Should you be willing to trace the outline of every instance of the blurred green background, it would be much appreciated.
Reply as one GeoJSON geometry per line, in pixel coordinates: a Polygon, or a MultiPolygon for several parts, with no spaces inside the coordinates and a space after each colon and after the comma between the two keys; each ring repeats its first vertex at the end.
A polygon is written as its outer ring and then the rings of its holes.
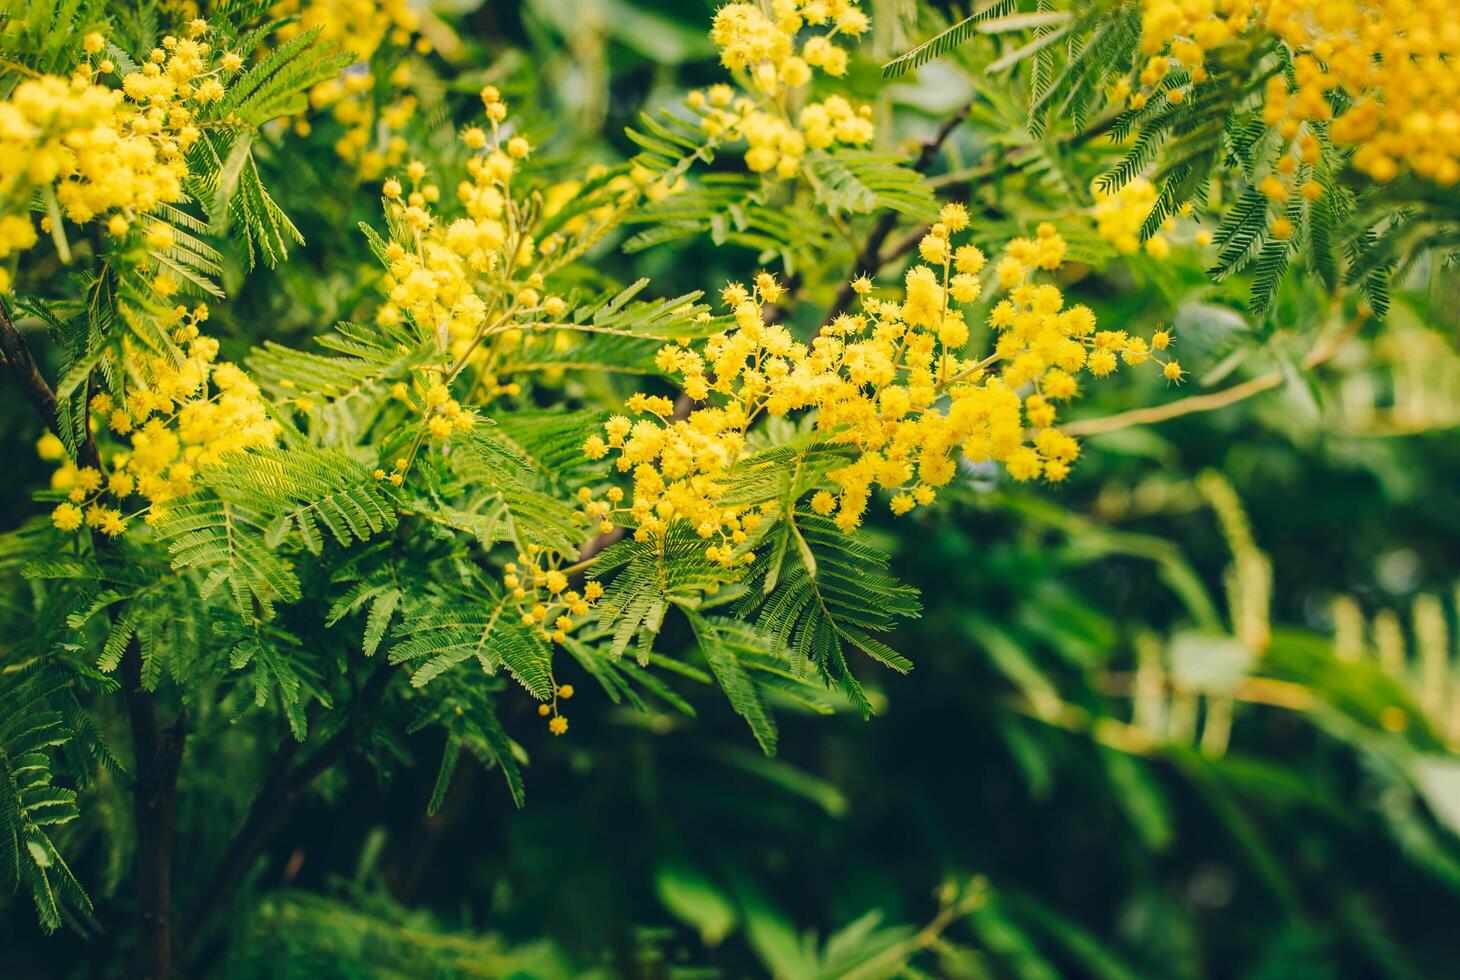
{"type": "MultiPolygon", "coordinates": [[[[216,976],[433,976],[885,976],[1213,978],[1440,977],[1459,976],[1460,689],[1453,677],[1460,553],[1460,383],[1452,270],[1422,265],[1397,292],[1393,311],[1311,373],[1297,366],[1330,313],[1318,289],[1290,281],[1269,323],[1248,319],[1241,289],[1209,286],[1188,229],[1170,260],[1078,266],[1065,285],[1106,323],[1144,332],[1173,323],[1191,386],[1180,391],[1134,372],[1093,388],[1078,414],[1097,418],[1279,371],[1278,384],[1230,407],[1092,436],[1068,486],[1020,488],[971,468],[937,506],[871,528],[903,579],[923,589],[924,612],[895,643],[918,664],[907,678],[863,671],[880,711],[873,720],[782,711],[781,754],[766,759],[716,691],[685,686],[698,718],[612,705],[569,665],[561,679],[577,685],[570,736],[551,740],[524,698],[500,700],[503,722],[529,753],[527,808],[515,810],[497,775],[462,766],[438,815],[426,818],[440,736],[410,737],[333,772],[288,817],[210,964],[216,976]]],[[[423,30],[443,52],[430,118],[463,120],[483,79],[500,83],[549,165],[621,160],[635,151],[621,132],[641,112],[722,77],[705,33],[713,5],[689,0],[438,2],[423,30]]],[[[241,298],[213,321],[234,356],[265,337],[296,343],[374,301],[358,220],[373,220],[374,191],[344,191],[324,134],[269,161],[283,201],[310,243],[280,269],[238,280],[241,298]]],[[[981,72],[989,54],[975,45],[894,84],[882,85],[876,67],[937,26],[936,5],[870,0],[876,30],[852,81],[896,125],[890,142],[914,144],[971,97],[976,107],[936,171],[957,187],[960,166],[1027,141],[1016,87],[981,72]]],[[[180,802],[179,856],[217,852],[251,783],[256,733],[191,747],[180,802]]],[[[605,282],[652,276],[657,295],[712,288],[760,268],[755,251],[699,237],[629,254],[609,246],[595,263],[605,282]]],[[[118,937],[41,936],[28,907],[0,895],[0,975],[111,976],[118,937]]],[[[1023,165],[974,188],[975,222],[991,236],[1053,208],[1052,180],[1089,183],[1105,157],[1054,147],[1047,166],[1023,165]]],[[[69,849],[107,924],[129,855],[98,828],[128,812],[122,788],[105,787],[69,849]]],[[[37,512],[26,491],[46,479],[29,410],[9,385],[0,387],[0,446],[11,468],[0,523],[7,530],[37,512]]],[[[805,328],[817,323],[815,294],[795,318],[805,328]]]]}

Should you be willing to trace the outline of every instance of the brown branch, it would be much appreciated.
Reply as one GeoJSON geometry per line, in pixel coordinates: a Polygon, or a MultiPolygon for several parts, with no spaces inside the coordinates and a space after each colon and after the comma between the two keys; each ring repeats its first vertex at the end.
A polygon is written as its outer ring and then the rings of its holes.
{"type": "Polygon", "coordinates": [[[154,698],[143,688],[141,650],[136,638],[131,639],[122,659],[123,691],[128,710],[135,754],[133,796],[136,843],[136,949],[133,975],[141,980],[166,980],[171,976],[172,962],[171,902],[172,866],[177,782],[186,734],[186,709],[180,710],[173,724],[164,730],[159,725],[154,698]]]}
{"type": "MultiPolygon", "coordinates": [[[[928,231],[929,226],[923,225],[914,228],[884,252],[881,247],[896,226],[897,214],[890,211],[884,213],[873,228],[859,257],[857,268],[873,276],[892,262],[912,252],[928,231]]],[[[960,176],[960,181],[948,185],[955,197],[968,195],[974,183],[998,177],[1021,166],[1039,147],[1030,145],[1010,152],[960,176]]],[[[971,101],[954,117],[946,122],[932,139],[924,144],[914,168],[925,173],[952,130],[965,118],[972,106],[971,101]]],[[[1097,138],[1111,129],[1117,116],[1108,116],[1099,122],[1075,135],[1070,142],[1070,146],[1078,146],[1097,138]]],[[[829,322],[849,310],[853,301],[854,292],[849,282],[841,287],[824,322],[829,322]]]]}
{"type": "MultiPolygon", "coordinates": [[[[133,806],[136,840],[135,902],[136,944],[134,975],[141,980],[168,980],[172,965],[171,903],[172,865],[177,783],[186,737],[186,710],[179,711],[172,725],[163,730],[158,719],[154,697],[143,687],[141,648],[135,636],[125,649],[121,664],[123,694],[129,718],[134,750],[133,806]]],[[[25,338],[16,328],[4,303],[0,300],[0,350],[11,373],[44,424],[59,436],[60,416],[58,400],[36,364],[25,338]]],[[[87,437],[78,452],[78,463],[99,468],[99,455],[88,425],[83,422],[87,437]]],[[[100,552],[110,546],[106,538],[93,535],[93,547],[100,552]]]]}
{"type": "Polygon", "coordinates": [[[443,804],[436,813],[422,815],[418,832],[412,836],[416,847],[413,855],[400,871],[399,865],[391,869],[395,882],[393,892],[398,901],[408,905],[412,903],[435,859],[447,832],[461,817],[471,797],[471,789],[476,780],[479,769],[476,765],[469,764],[457,767],[451,778],[443,804]]]}
{"type": "MultiPolygon", "coordinates": [[[[975,184],[1006,174],[1023,166],[1039,149],[1038,143],[1026,145],[1009,150],[1000,157],[989,160],[979,166],[962,172],[945,175],[936,181],[954,197],[971,193],[975,184]]],[[[1069,135],[1067,145],[1072,148],[1082,146],[1110,132],[1122,114],[1118,111],[1104,117],[1086,129],[1069,135]]]]}
{"type": "Polygon", "coordinates": [[[11,373],[23,392],[45,424],[53,431],[59,433],[58,423],[59,413],[56,397],[35,363],[25,339],[16,328],[3,301],[0,299],[0,350],[11,373]]]}
{"type": "MultiPolygon", "coordinates": [[[[855,271],[875,275],[883,266],[881,252],[883,244],[896,227],[898,212],[889,210],[881,214],[870,230],[856,261],[855,271]]],[[[974,104],[970,100],[942,124],[933,136],[922,144],[912,168],[920,173],[925,173],[931,166],[948,137],[967,117],[974,104]]],[[[856,295],[849,280],[842,284],[824,321],[829,322],[850,309],[856,295]]]]}
{"type": "Polygon", "coordinates": [[[331,737],[298,766],[293,767],[300,745],[290,735],[284,736],[270,763],[261,787],[255,796],[243,821],[219,860],[179,933],[179,949],[186,952],[194,945],[212,918],[226,906],[289,811],[311,784],[345,758],[353,742],[355,722],[368,715],[383,693],[393,674],[387,665],[381,664],[375,669],[358,695],[351,715],[331,737]]]}
{"type": "MultiPolygon", "coordinates": [[[[0,351],[14,379],[44,424],[56,435],[60,435],[60,415],[58,399],[36,364],[26,340],[16,327],[4,302],[0,299],[0,351]]],[[[98,451],[88,425],[86,442],[78,449],[79,465],[100,468],[98,451]]]]}

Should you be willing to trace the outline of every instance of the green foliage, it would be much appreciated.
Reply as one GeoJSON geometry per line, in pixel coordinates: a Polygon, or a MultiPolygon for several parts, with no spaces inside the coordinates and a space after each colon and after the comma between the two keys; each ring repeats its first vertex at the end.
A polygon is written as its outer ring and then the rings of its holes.
{"type": "Polygon", "coordinates": [[[845,213],[869,213],[875,211],[895,211],[917,220],[930,221],[935,218],[938,206],[929,183],[917,172],[901,164],[898,157],[881,154],[844,151],[837,153],[820,153],[812,155],[806,164],[808,175],[816,188],[817,201],[833,218],[845,213]]]}
{"type": "Polygon", "coordinates": [[[392,663],[412,663],[411,684],[421,688],[443,673],[466,662],[474,661],[484,673],[493,674],[503,667],[536,698],[547,701],[553,694],[550,648],[533,625],[525,625],[507,602],[498,583],[477,573],[459,585],[437,586],[428,595],[411,597],[400,622],[393,631],[389,656],[392,663]]]}
{"type": "MultiPolygon", "coordinates": [[[[868,103],[872,145],[807,150],[794,177],[748,172],[741,142],[709,135],[685,90],[749,77],[712,63],[707,7],[621,0],[440,7],[422,15],[423,51],[392,35],[363,62],[257,0],[205,10],[218,44],[246,55],[188,153],[187,200],[133,216],[131,241],[63,219],[54,192],[16,205],[50,221],[51,239],[2,266],[15,285],[2,302],[58,398],[53,420],[0,384],[0,438],[15,466],[0,549],[0,975],[104,975],[149,945],[132,921],[171,914],[173,973],[202,976],[591,976],[968,977],[1449,976],[1460,967],[1446,928],[1460,893],[1453,511],[1460,377],[1453,341],[1460,196],[1407,177],[1375,186],[1331,142],[1290,176],[1324,191],[1275,206],[1257,189],[1281,153],[1253,93],[1294,62],[1268,39],[1219,52],[1207,83],[1172,73],[1140,110],[1119,104],[1111,88],[1141,69],[1140,3],[863,4],[875,24],[844,77],[817,74],[805,97],[868,103]],[[1109,329],[1173,328],[1188,387],[1114,378],[1057,421],[1091,436],[1066,487],[1017,485],[988,464],[964,462],[930,507],[893,521],[882,497],[852,534],[809,506],[855,451],[811,418],[757,417],[733,466],[714,475],[723,505],[753,514],[728,571],[687,523],[635,536],[634,473],[590,458],[583,443],[640,391],[669,425],[696,409],[660,352],[703,343],[735,322],[717,291],[769,270],[787,290],[766,315],[808,345],[853,301],[848,279],[869,272],[886,300],[943,202],[966,201],[993,277],[1003,243],[1050,222],[1069,245],[1059,287],[1109,329]],[[68,497],[29,449],[52,420],[67,459],[115,470],[128,446],[87,406],[101,392],[123,406],[147,383],[149,357],[180,365],[190,354],[171,309],[208,302],[206,332],[259,385],[280,445],[226,455],[121,536],[57,530],[44,516],[68,497]],[[403,250],[419,231],[397,211],[381,222],[381,182],[394,176],[445,226],[469,213],[520,239],[471,270],[488,305],[476,343],[397,299],[403,250]],[[465,127],[484,126],[478,92],[491,84],[511,108],[501,135],[526,137],[508,200],[458,203],[465,127]],[[1094,196],[1140,178],[1157,188],[1139,238],[1170,237],[1170,258],[1118,255],[1090,220],[1094,196]],[[605,592],[560,638],[530,612],[545,595],[539,565],[605,592]],[[148,906],[148,852],[163,824],[174,834],[171,909],[148,906]],[[438,381],[473,419],[444,437],[428,428],[438,381]],[[172,739],[182,756],[170,784],[155,759],[172,739]],[[333,106],[328,83],[365,74],[333,106]],[[162,270],[180,283],[175,299],[153,289],[162,270]]],[[[188,29],[172,4],[7,0],[0,9],[0,98],[33,72],[70,72],[94,28],[121,74],[188,29]]]]}
{"type": "Polygon", "coordinates": [[[703,542],[692,530],[676,524],[666,535],[644,541],[629,540],[613,545],[600,556],[594,568],[595,576],[612,575],[612,587],[597,610],[598,626],[612,631],[611,656],[620,657],[633,642],[639,665],[647,666],[653,644],[663,625],[666,614],[675,605],[692,611],[731,578],[729,572],[707,559],[703,542]]]}
{"type": "Polygon", "coordinates": [[[710,138],[694,123],[669,110],[660,110],[653,113],[643,112],[639,117],[639,129],[626,128],[626,135],[643,150],[634,159],[635,164],[654,173],[671,176],[680,176],[688,172],[696,162],[713,163],[718,140],[710,138]]]}
{"type": "Polygon", "coordinates": [[[812,663],[831,680],[838,681],[850,700],[866,716],[873,707],[849,668],[847,652],[855,648],[900,673],[911,669],[912,663],[874,636],[894,629],[899,619],[918,615],[917,591],[902,585],[886,572],[889,555],[839,530],[832,522],[806,510],[793,513],[779,526],[763,561],[758,559],[738,608],[744,613],[756,612],[756,631],[777,644],[790,647],[800,660],[812,663]]]}
{"type": "Polygon", "coordinates": [[[64,670],[35,664],[0,676],[0,694],[8,705],[5,719],[0,724],[0,865],[4,870],[0,880],[15,888],[23,884],[33,897],[41,924],[48,932],[58,929],[68,914],[90,915],[91,901],[52,841],[52,830],[78,818],[76,790],[55,783],[77,733],[72,726],[81,710],[70,690],[72,679],[64,670]]]}
{"type": "Polygon", "coordinates": [[[271,618],[276,602],[297,602],[302,595],[297,574],[280,551],[288,544],[298,544],[314,555],[322,552],[326,532],[341,545],[368,538],[395,525],[395,512],[379,481],[363,466],[340,451],[302,447],[256,450],[208,471],[196,493],[169,504],[157,521],[157,531],[177,570],[197,570],[205,576],[202,587],[204,597],[226,582],[241,616],[271,618]]]}
{"type": "Polygon", "coordinates": [[[250,671],[252,676],[253,706],[262,708],[270,704],[277,689],[277,700],[295,740],[303,741],[308,734],[307,705],[310,700],[317,700],[327,709],[330,705],[329,697],[320,687],[319,676],[305,655],[303,641],[297,636],[273,624],[223,615],[215,623],[216,636],[227,652],[229,668],[236,671],[250,671]]]}
{"type": "MultiPolygon", "coordinates": [[[[987,26],[1005,22],[1016,4],[1012,0],[992,0],[983,4],[972,14],[960,20],[883,66],[883,77],[896,78],[942,56],[970,39],[977,33],[996,33],[987,26]]],[[[1026,25],[1022,18],[1013,29],[1019,29],[1026,25]]]]}

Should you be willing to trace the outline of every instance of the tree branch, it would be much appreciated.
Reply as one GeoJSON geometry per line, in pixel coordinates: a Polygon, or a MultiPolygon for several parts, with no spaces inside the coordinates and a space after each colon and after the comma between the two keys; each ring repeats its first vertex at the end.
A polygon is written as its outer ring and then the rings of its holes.
{"type": "MultiPolygon", "coordinates": [[[[14,379],[44,424],[56,435],[60,436],[60,416],[58,400],[36,364],[26,339],[15,326],[4,301],[0,298],[0,351],[14,379]]],[[[86,442],[78,449],[79,465],[99,468],[99,456],[88,426],[86,442]]]]}
{"type": "MultiPolygon", "coordinates": [[[[141,650],[136,637],[131,638],[121,661],[123,694],[129,718],[135,758],[133,806],[137,846],[135,880],[136,949],[133,975],[143,980],[168,980],[172,967],[171,874],[177,781],[186,737],[186,711],[181,709],[170,727],[161,729],[153,696],[143,687],[141,650]]],[[[53,433],[61,434],[58,399],[37,366],[23,335],[17,330],[4,303],[0,299],[0,350],[11,373],[41,420],[53,433]]],[[[86,439],[78,449],[78,463],[100,469],[99,454],[87,420],[83,421],[86,439]]],[[[93,534],[93,548],[103,552],[110,544],[105,538],[93,534]]]]}
{"type": "Polygon", "coordinates": [[[352,714],[330,738],[298,766],[293,765],[301,745],[290,736],[284,736],[270,763],[262,784],[241,824],[213,870],[179,933],[179,949],[185,952],[194,945],[214,916],[226,906],[291,808],[314,781],[337,764],[347,755],[355,736],[354,723],[367,714],[383,693],[393,673],[382,663],[375,669],[356,698],[352,714]]]}
{"type": "MultiPolygon", "coordinates": [[[[870,230],[856,261],[855,270],[874,276],[883,266],[881,251],[884,243],[896,227],[899,213],[889,210],[882,213],[870,230]]],[[[974,104],[970,100],[941,125],[934,135],[922,144],[912,168],[920,173],[925,173],[931,167],[943,145],[955,129],[966,119],[974,104]]],[[[856,295],[850,282],[842,284],[824,321],[828,323],[849,310],[856,295]]]]}
{"type": "Polygon", "coordinates": [[[133,805],[137,843],[136,862],[136,941],[134,975],[141,980],[166,980],[171,975],[172,959],[171,905],[171,873],[175,820],[176,789],[186,732],[186,709],[180,710],[173,725],[160,729],[153,697],[143,688],[141,648],[134,636],[122,658],[123,690],[130,720],[135,758],[133,805]]]}
{"type": "MultiPolygon", "coordinates": [[[[928,230],[927,226],[917,226],[884,252],[881,248],[896,227],[897,213],[884,212],[872,229],[857,261],[857,269],[874,276],[892,262],[913,251],[928,230]]],[[[1000,176],[1021,166],[1038,148],[1036,144],[1013,150],[996,159],[957,175],[958,180],[947,184],[955,197],[968,195],[974,183],[1000,176]]],[[[919,172],[926,172],[949,135],[973,108],[971,101],[956,115],[945,123],[933,137],[923,145],[914,166],[919,172]]],[[[1108,116],[1070,138],[1069,146],[1080,146],[1109,132],[1119,114],[1108,116]]],[[[824,322],[828,323],[851,308],[855,294],[849,282],[842,285],[824,322]]]]}
{"type": "Polygon", "coordinates": [[[58,433],[58,421],[59,415],[56,397],[35,363],[25,339],[16,328],[3,301],[0,299],[0,349],[12,375],[37,413],[49,428],[58,433]]]}

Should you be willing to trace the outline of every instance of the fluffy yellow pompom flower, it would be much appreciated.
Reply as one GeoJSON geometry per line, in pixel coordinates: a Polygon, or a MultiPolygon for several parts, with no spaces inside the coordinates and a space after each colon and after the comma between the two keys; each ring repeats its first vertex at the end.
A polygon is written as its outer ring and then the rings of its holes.
{"type": "Polygon", "coordinates": [[[59,505],[52,511],[51,520],[55,527],[62,531],[67,532],[73,531],[80,527],[83,521],[83,511],[73,503],[66,502],[59,505]]]}
{"type": "MultiPolygon", "coordinates": [[[[186,356],[180,363],[163,356],[132,354],[134,373],[123,404],[117,404],[109,393],[99,393],[91,399],[90,408],[97,415],[110,412],[109,428],[115,435],[128,437],[129,451],[113,455],[108,473],[66,462],[53,474],[52,488],[67,491],[73,505],[87,504],[86,518],[89,525],[112,537],[124,533],[128,524],[117,508],[102,505],[107,495],[116,503],[136,494],[155,506],[190,491],[198,471],[214,465],[233,452],[275,444],[280,427],[269,415],[257,385],[234,364],[217,361],[218,342],[199,333],[198,324],[207,318],[205,306],[190,311],[178,308],[173,340],[184,346],[186,356]]],[[[60,507],[52,515],[53,522],[65,531],[76,516],[60,507]]]]}
{"type": "Polygon", "coordinates": [[[38,455],[43,461],[54,461],[64,459],[66,454],[65,446],[57,436],[47,431],[38,441],[36,445],[38,455]]]}
{"type": "Polygon", "coordinates": [[[1262,118],[1287,141],[1297,140],[1305,163],[1316,163],[1320,150],[1311,133],[1303,133],[1304,124],[1324,125],[1333,143],[1354,148],[1352,164],[1375,181],[1388,182],[1407,169],[1444,187],[1460,181],[1460,115],[1454,107],[1454,72],[1460,56],[1460,31],[1454,30],[1452,13],[1441,0],[1220,0],[1184,4],[1181,0],[1142,0],[1142,50],[1151,56],[1139,76],[1148,89],[1162,83],[1174,63],[1187,69],[1194,84],[1207,80],[1207,54],[1256,28],[1277,35],[1292,53],[1292,81],[1279,72],[1268,79],[1262,118]],[[1335,94],[1343,96],[1335,115],[1335,94]]]}

